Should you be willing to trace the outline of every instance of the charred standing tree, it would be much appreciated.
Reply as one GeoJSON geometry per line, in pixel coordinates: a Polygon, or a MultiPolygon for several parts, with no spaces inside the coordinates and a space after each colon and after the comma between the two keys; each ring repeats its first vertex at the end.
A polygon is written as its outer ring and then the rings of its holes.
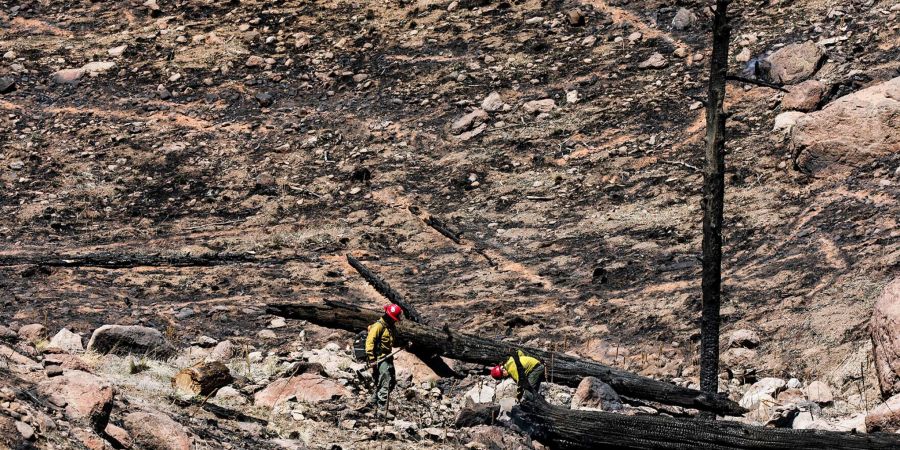
{"type": "MultiPolygon", "coordinates": [[[[709,396],[695,390],[652,379],[588,360],[517,344],[487,339],[454,331],[445,326],[438,328],[405,320],[397,326],[401,338],[413,343],[413,350],[477,364],[492,365],[507,359],[512,348],[518,348],[553,366],[554,382],[577,388],[583,377],[593,376],[607,383],[621,395],[625,397],[714,412],[725,415],[741,415],[747,411],[721,395],[709,396]]],[[[379,310],[366,309],[338,302],[327,301],[323,303],[273,304],[267,306],[267,313],[291,319],[305,320],[320,326],[355,331],[363,329],[382,315],[379,310]]]]}
{"type": "Polygon", "coordinates": [[[574,410],[549,404],[542,397],[526,394],[523,401],[511,411],[511,417],[514,424],[540,442],[553,449],[694,449],[799,449],[818,450],[834,448],[847,449],[900,449],[900,435],[885,433],[855,434],[815,430],[778,429],[752,426],[736,422],[722,421],[686,420],[663,416],[631,416],[606,412],[574,410]]]}
{"type": "Polygon", "coordinates": [[[713,52],[710,61],[710,75],[706,108],[706,121],[707,125],[702,206],[703,212],[702,271],[702,299],[700,369],[701,390],[708,396],[716,395],[718,390],[719,344],[721,289],[722,231],[723,217],[725,157],[725,129],[726,115],[724,109],[730,29],[726,11],[731,0],[716,0],[713,22],[713,52]]]}

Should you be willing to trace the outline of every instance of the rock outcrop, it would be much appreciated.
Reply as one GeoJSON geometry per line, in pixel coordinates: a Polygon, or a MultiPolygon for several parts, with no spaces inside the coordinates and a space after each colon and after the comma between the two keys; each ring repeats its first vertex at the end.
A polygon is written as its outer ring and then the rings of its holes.
{"type": "Polygon", "coordinates": [[[886,398],[900,393],[900,277],[886,286],[875,303],[870,328],[876,371],[882,396],[886,398]]]}

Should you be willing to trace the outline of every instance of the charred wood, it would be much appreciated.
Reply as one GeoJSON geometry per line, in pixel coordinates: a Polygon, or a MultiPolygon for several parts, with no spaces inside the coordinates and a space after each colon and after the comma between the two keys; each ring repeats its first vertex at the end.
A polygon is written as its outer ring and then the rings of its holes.
{"type": "MultiPolygon", "coordinates": [[[[492,365],[508,358],[511,349],[518,348],[548,363],[553,360],[554,382],[574,387],[586,376],[594,376],[608,384],[622,396],[655,401],[661,403],[731,415],[741,415],[746,411],[735,403],[719,395],[713,397],[707,396],[698,391],[641,376],[596,362],[536,348],[488,339],[457,332],[446,326],[438,328],[409,321],[399,323],[398,328],[401,338],[412,343],[417,352],[424,352],[477,364],[492,365]]],[[[308,321],[321,326],[354,331],[362,330],[380,317],[382,312],[343,303],[328,301],[322,303],[282,304],[269,304],[266,312],[283,317],[308,321]]]]}

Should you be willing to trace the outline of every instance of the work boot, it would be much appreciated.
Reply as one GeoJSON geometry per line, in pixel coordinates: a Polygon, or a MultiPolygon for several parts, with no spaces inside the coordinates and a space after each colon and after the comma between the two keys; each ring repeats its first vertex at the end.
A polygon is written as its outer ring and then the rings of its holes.
{"type": "Polygon", "coordinates": [[[377,417],[375,418],[381,418],[387,420],[391,420],[395,418],[394,414],[390,412],[387,408],[387,407],[382,405],[377,407],[375,416],[377,417]]]}

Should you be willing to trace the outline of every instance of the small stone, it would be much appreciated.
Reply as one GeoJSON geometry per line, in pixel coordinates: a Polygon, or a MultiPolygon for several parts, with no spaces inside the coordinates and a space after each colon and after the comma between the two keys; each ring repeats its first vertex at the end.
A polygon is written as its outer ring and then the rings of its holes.
{"type": "Polygon", "coordinates": [[[740,329],[733,332],[729,338],[728,347],[731,348],[738,348],[738,347],[751,349],[756,347],[760,344],[760,339],[757,333],[754,331],[746,329],[740,329]]]}
{"type": "Polygon", "coordinates": [[[814,381],[809,384],[805,390],[807,398],[811,401],[821,405],[826,405],[833,402],[834,398],[831,388],[826,384],[820,381],[814,381]]]}
{"type": "Polygon", "coordinates": [[[581,41],[581,45],[586,47],[590,47],[594,45],[596,43],[597,39],[595,36],[591,35],[586,37],[581,41]]]}
{"type": "Polygon", "coordinates": [[[574,27],[579,27],[585,25],[585,18],[583,14],[580,10],[576,9],[568,12],[568,16],[567,14],[569,24],[574,27]]]}
{"type": "Polygon", "coordinates": [[[69,353],[79,353],[84,351],[83,342],[81,336],[63,327],[50,341],[48,347],[56,349],[69,353]]]}
{"type": "Polygon", "coordinates": [[[37,342],[43,339],[47,336],[47,332],[45,327],[40,324],[28,324],[30,325],[25,325],[19,328],[18,333],[19,338],[26,341],[31,342],[37,342]]]}
{"type": "Polygon", "coordinates": [[[738,62],[748,62],[751,58],[751,54],[750,50],[746,47],[745,47],[735,56],[735,60],[738,62]]]}
{"type": "Polygon", "coordinates": [[[127,44],[124,44],[119,46],[108,49],[107,52],[110,56],[114,57],[118,57],[122,55],[127,48],[127,44]]]}
{"type": "Polygon", "coordinates": [[[643,36],[641,32],[632,32],[627,38],[629,41],[633,43],[639,41],[643,36]]]}
{"type": "Polygon", "coordinates": [[[451,131],[457,133],[471,129],[474,123],[482,122],[488,119],[488,114],[483,109],[475,109],[475,110],[459,118],[451,124],[451,131]]]}
{"type": "Polygon", "coordinates": [[[3,58],[7,60],[14,60],[17,56],[17,54],[13,51],[11,50],[4,53],[3,58]]]}
{"type": "Polygon", "coordinates": [[[108,72],[116,67],[116,63],[111,61],[98,61],[92,62],[86,64],[81,68],[83,71],[91,76],[96,76],[100,74],[108,72]]]}
{"type": "Polygon", "coordinates": [[[275,329],[280,328],[282,328],[286,326],[286,321],[284,318],[280,317],[275,317],[270,321],[269,328],[275,329]]]}
{"type": "Polygon", "coordinates": [[[775,117],[773,129],[773,132],[780,132],[789,133],[800,118],[801,118],[807,115],[805,113],[797,111],[789,111],[781,113],[775,117]]]}
{"type": "Polygon", "coordinates": [[[0,94],[4,94],[15,91],[17,87],[15,79],[11,77],[0,77],[0,94]]]}
{"type": "Polygon", "coordinates": [[[573,91],[568,91],[566,94],[566,100],[568,104],[574,104],[576,103],[581,99],[577,90],[571,90],[573,91]]]}
{"type": "Polygon", "coordinates": [[[13,170],[21,170],[25,167],[24,162],[17,160],[18,161],[13,161],[8,164],[9,168],[13,170]]]}
{"type": "Polygon", "coordinates": [[[78,81],[84,75],[85,71],[80,68],[74,68],[70,69],[63,69],[53,73],[51,76],[51,80],[55,83],[60,84],[72,84],[78,81]]]}
{"type": "Polygon", "coordinates": [[[175,314],[175,318],[178,320],[184,320],[192,317],[195,315],[195,311],[191,308],[190,307],[186,307],[181,309],[175,314]]]}
{"type": "Polygon", "coordinates": [[[261,92],[254,95],[259,104],[263,107],[270,107],[273,103],[273,98],[272,94],[265,92],[261,92]]]}
{"type": "Polygon", "coordinates": [[[33,427],[26,423],[20,421],[16,421],[15,426],[17,430],[22,436],[22,438],[29,441],[35,438],[35,431],[33,427]]]}
{"type": "Polygon", "coordinates": [[[486,97],[485,97],[481,104],[482,109],[487,112],[496,112],[502,110],[507,106],[503,100],[502,96],[497,92],[492,92],[486,97]]]}
{"type": "Polygon", "coordinates": [[[448,5],[447,10],[449,12],[455,11],[457,8],[458,10],[459,2],[457,1],[453,1],[448,5]]]}
{"type": "Polygon", "coordinates": [[[275,332],[270,329],[262,329],[264,330],[260,330],[257,334],[258,337],[264,339],[273,339],[277,338],[277,336],[275,332]]]}
{"type": "Polygon", "coordinates": [[[822,82],[815,80],[808,80],[790,87],[788,93],[783,96],[781,104],[782,110],[793,110],[807,112],[815,110],[825,94],[826,88],[822,82]]]}
{"type": "Polygon", "coordinates": [[[524,112],[531,114],[536,113],[548,113],[556,107],[554,99],[548,99],[535,100],[529,101],[523,104],[522,108],[524,112]]]}
{"type": "Polygon", "coordinates": [[[661,69],[666,67],[668,63],[663,55],[657,52],[652,54],[649,58],[638,64],[638,68],[643,69],[661,69]]]}
{"type": "Polygon", "coordinates": [[[63,373],[63,369],[61,366],[55,365],[50,365],[46,367],[45,368],[45,372],[48,378],[62,375],[63,373]]]}
{"type": "Polygon", "coordinates": [[[265,66],[265,59],[256,55],[252,55],[246,60],[245,65],[248,67],[260,67],[265,66]]]}
{"type": "Polygon", "coordinates": [[[672,27],[677,30],[684,30],[689,28],[697,21],[697,17],[695,13],[689,9],[681,7],[683,8],[679,8],[672,20],[672,27]]]}
{"type": "Polygon", "coordinates": [[[156,92],[159,98],[163,100],[167,100],[171,98],[172,97],[171,92],[163,85],[161,84],[157,86],[156,92]]]}

